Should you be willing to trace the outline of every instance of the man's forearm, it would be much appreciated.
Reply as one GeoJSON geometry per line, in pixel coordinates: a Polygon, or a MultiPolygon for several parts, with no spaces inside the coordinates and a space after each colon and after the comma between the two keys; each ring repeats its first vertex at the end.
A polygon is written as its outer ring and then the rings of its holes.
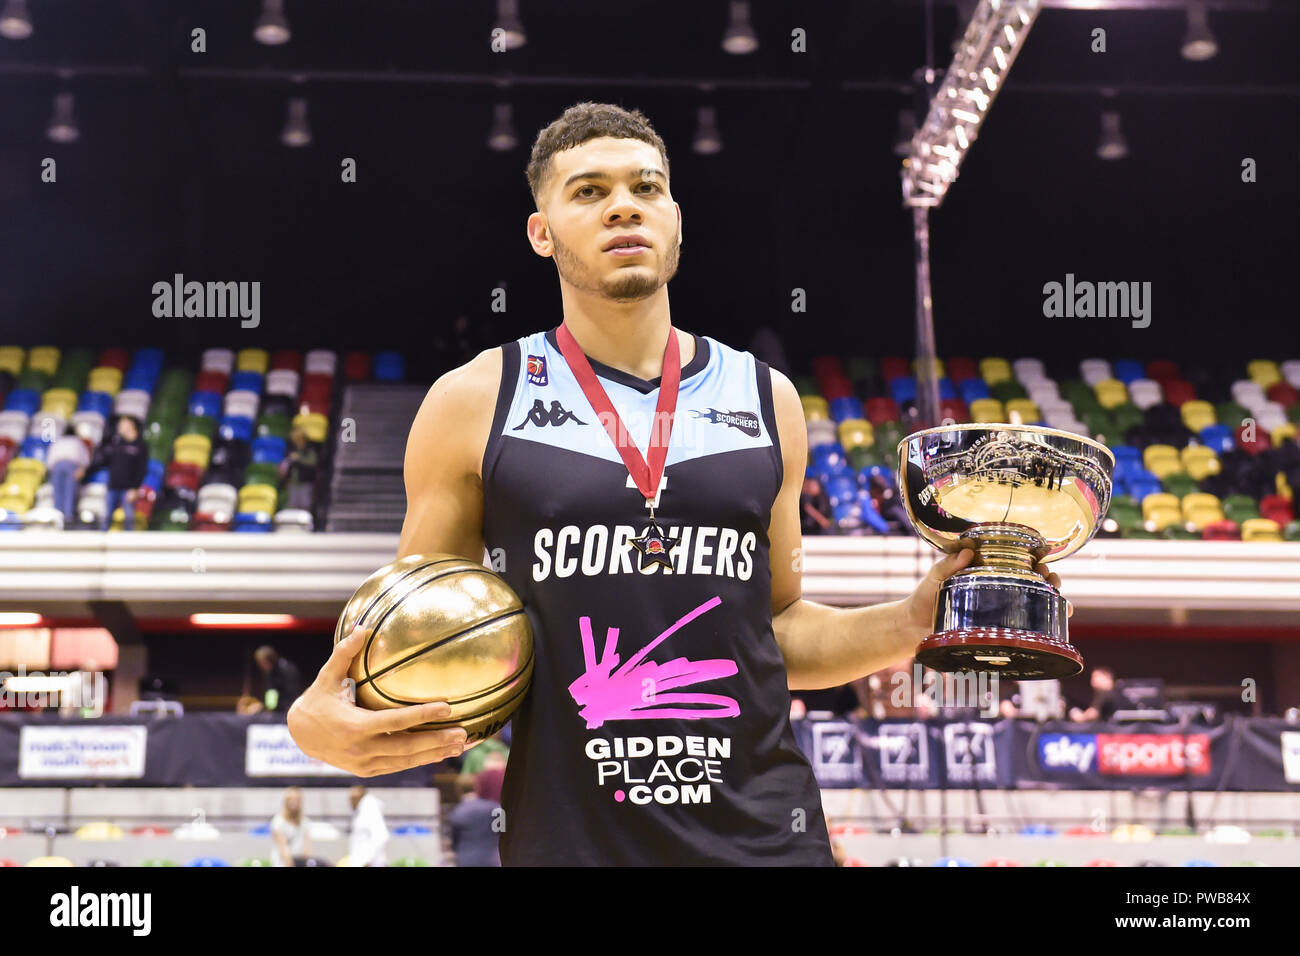
{"type": "Polygon", "coordinates": [[[908,620],[906,599],[865,607],[839,608],[799,599],[773,618],[774,634],[785,659],[790,689],[817,689],[842,685],[911,657],[920,641],[927,637],[928,629],[908,620]]]}

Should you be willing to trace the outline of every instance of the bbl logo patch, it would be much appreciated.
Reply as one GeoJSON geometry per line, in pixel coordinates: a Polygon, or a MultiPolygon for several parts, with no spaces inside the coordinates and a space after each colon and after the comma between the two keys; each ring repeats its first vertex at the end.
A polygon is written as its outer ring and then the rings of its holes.
{"type": "Polygon", "coordinates": [[[527,371],[529,384],[544,386],[548,384],[548,377],[546,369],[545,356],[530,355],[527,358],[527,371]]]}

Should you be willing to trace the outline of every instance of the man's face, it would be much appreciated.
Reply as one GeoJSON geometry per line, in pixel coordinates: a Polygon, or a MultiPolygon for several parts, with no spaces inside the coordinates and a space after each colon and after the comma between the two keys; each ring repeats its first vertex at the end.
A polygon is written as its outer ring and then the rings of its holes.
{"type": "Polygon", "coordinates": [[[658,150],[641,140],[600,137],[554,155],[543,208],[529,217],[529,237],[537,253],[554,258],[561,280],[577,290],[628,303],[646,298],[669,282],[678,269],[682,234],[680,210],[671,197],[658,150]],[[605,251],[606,244],[630,234],[640,235],[648,247],[630,254],[605,251]]]}
{"type": "Polygon", "coordinates": [[[1094,689],[1104,692],[1110,691],[1114,685],[1113,677],[1108,671],[1102,670],[1098,670],[1093,672],[1092,679],[1092,685],[1094,689]]]}
{"type": "Polygon", "coordinates": [[[118,433],[125,441],[134,441],[137,434],[134,424],[130,419],[119,419],[118,429],[118,433]]]}

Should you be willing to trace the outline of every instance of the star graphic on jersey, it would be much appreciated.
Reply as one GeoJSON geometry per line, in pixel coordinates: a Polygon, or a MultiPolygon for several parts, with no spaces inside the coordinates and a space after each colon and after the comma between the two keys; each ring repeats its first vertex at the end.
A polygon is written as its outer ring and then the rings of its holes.
{"type": "Polygon", "coordinates": [[[641,537],[631,539],[629,543],[640,552],[640,570],[644,570],[649,564],[658,563],[668,570],[672,571],[672,565],[668,554],[670,546],[667,538],[658,525],[652,522],[648,529],[641,537]]]}

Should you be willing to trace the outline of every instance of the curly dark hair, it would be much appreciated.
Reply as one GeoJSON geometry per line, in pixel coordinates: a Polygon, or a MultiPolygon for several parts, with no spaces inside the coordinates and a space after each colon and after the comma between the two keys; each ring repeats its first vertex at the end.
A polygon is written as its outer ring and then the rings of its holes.
{"type": "Polygon", "coordinates": [[[628,110],[613,104],[589,102],[582,102],[567,108],[561,116],[542,130],[533,145],[526,173],[529,186],[535,203],[540,208],[539,198],[546,192],[553,169],[552,158],[557,152],[574,147],[598,137],[632,138],[648,143],[657,149],[663,160],[665,176],[671,178],[665,144],[646,116],[638,110],[628,110]]]}

